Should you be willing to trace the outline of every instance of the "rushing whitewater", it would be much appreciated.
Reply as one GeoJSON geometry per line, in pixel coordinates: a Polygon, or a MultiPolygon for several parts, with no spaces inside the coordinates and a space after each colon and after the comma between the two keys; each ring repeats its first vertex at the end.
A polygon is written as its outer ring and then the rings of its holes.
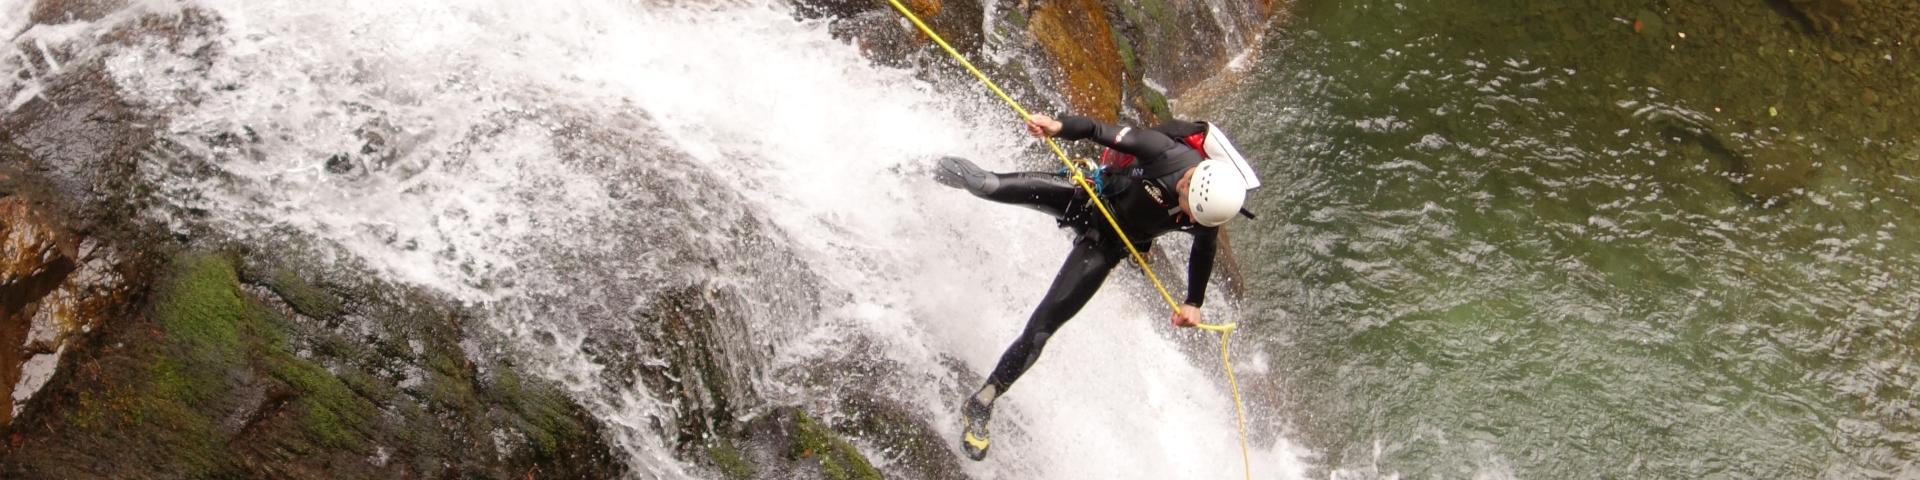
{"type": "MultiPolygon", "coordinates": [[[[164,200],[151,215],[177,229],[214,228],[267,247],[291,238],[322,239],[395,280],[426,286],[475,306],[517,348],[493,354],[526,356],[603,420],[640,478],[680,478],[704,473],[679,459],[652,419],[676,409],[608,366],[642,327],[636,314],[667,287],[698,284],[746,323],[727,327],[728,351],[749,359],[752,394],[768,405],[798,404],[831,414],[840,393],[829,365],[855,363],[885,370],[881,383],[852,385],[904,405],[955,439],[955,403],[996,360],[1050,280],[1068,244],[1049,218],[935,186],[926,173],[930,158],[955,153],[999,170],[1039,167],[1013,116],[966,84],[934,85],[906,71],[877,67],[817,22],[797,21],[786,6],[761,2],[582,2],[432,1],[400,3],[206,0],[186,5],[152,0],[128,8],[144,13],[203,8],[218,17],[217,34],[172,45],[91,46],[95,35],[132,12],[62,30],[39,27],[26,33],[51,51],[94,47],[126,95],[171,119],[163,128],[168,147],[141,166],[164,200]]],[[[1233,405],[1217,366],[1182,353],[1165,321],[1153,299],[1124,294],[1139,283],[1137,273],[1122,273],[1062,334],[997,411],[995,453],[967,471],[981,478],[1232,478],[1240,475],[1233,405]]],[[[1293,447],[1280,438],[1253,444],[1253,476],[1297,479],[1303,471],[1293,447]]],[[[1250,422],[1272,424],[1279,413],[1253,403],[1250,422]]],[[[883,445],[859,445],[887,469],[883,445]]],[[[31,74],[8,88],[32,96],[31,74]]]]}

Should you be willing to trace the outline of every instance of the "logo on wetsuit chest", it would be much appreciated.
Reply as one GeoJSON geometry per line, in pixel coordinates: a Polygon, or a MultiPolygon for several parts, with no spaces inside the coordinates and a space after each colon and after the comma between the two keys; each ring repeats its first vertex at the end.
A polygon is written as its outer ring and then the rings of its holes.
{"type": "Polygon", "coordinates": [[[1159,184],[1158,180],[1149,180],[1142,183],[1144,189],[1155,203],[1164,207],[1170,204],[1164,198],[1164,190],[1159,184]]]}

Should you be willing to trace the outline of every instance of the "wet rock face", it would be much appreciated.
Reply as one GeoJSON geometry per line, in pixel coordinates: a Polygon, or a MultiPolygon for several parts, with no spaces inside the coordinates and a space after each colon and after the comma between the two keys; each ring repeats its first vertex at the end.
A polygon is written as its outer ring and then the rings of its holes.
{"type": "Polygon", "coordinates": [[[44,197],[72,206],[63,210],[91,214],[68,220],[84,226],[100,222],[98,217],[129,213],[119,210],[130,201],[136,159],[152,142],[152,120],[119,100],[117,89],[96,64],[73,67],[73,73],[51,79],[42,95],[0,119],[0,142],[15,150],[19,156],[4,167],[45,181],[26,186],[52,190],[44,197]]]}
{"type": "Polygon", "coordinates": [[[721,315],[717,305],[719,292],[693,286],[663,292],[637,321],[645,326],[636,342],[622,342],[617,335],[594,335],[582,348],[592,357],[610,367],[600,372],[603,383],[626,387],[637,381],[666,404],[667,418],[656,419],[656,427],[683,455],[696,452],[712,439],[728,434],[737,427],[738,418],[760,401],[749,382],[759,366],[749,352],[739,351],[749,343],[731,333],[739,331],[726,324],[745,320],[721,315]]]}
{"type": "MultiPolygon", "coordinates": [[[[832,20],[831,30],[836,37],[854,42],[876,62],[899,67],[913,67],[913,57],[918,48],[933,45],[886,0],[798,0],[794,2],[796,13],[804,18],[832,20]]],[[[979,52],[985,39],[980,28],[983,10],[979,0],[900,0],[902,4],[937,31],[952,46],[960,51],[972,54],[979,52]]]]}
{"type": "Polygon", "coordinates": [[[0,351],[0,398],[9,399],[8,408],[0,411],[0,427],[7,426],[16,412],[25,407],[57,370],[62,352],[82,346],[84,335],[101,325],[127,295],[127,285],[115,267],[119,262],[112,251],[91,240],[77,241],[57,226],[49,222],[21,196],[0,198],[0,263],[0,351]]]}
{"type": "MultiPolygon", "coordinates": [[[[916,0],[904,2],[946,39],[1029,108],[1039,112],[1067,112],[1114,122],[1123,119],[1154,123],[1171,116],[1165,96],[1181,93],[1219,72],[1231,57],[1254,43],[1265,30],[1275,9],[1269,2],[1226,2],[1218,8],[1208,2],[1067,0],[916,0]],[[989,58],[983,51],[999,52],[989,58]]],[[[965,74],[904,20],[887,2],[835,0],[795,0],[796,11],[805,18],[830,18],[835,35],[855,42],[877,62],[964,78],[965,74]]]]}
{"type": "MultiPolygon", "coordinates": [[[[782,407],[770,411],[746,424],[741,435],[729,438],[709,451],[721,474],[730,479],[763,479],[876,480],[882,478],[881,474],[859,450],[833,429],[798,408],[782,407]]],[[[907,478],[929,478],[911,476],[907,478]]]]}
{"type": "Polygon", "coordinates": [[[31,10],[30,17],[34,23],[53,24],[77,21],[90,21],[99,19],[111,13],[121,10],[127,6],[126,0],[37,0],[31,10]]]}
{"type": "MultiPolygon", "coordinates": [[[[860,400],[835,404],[816,411],[832,414],[840,422],[827,422],[797,406],[769,406],[752,387],[752,379],[763,367],[752,353],[744,352],[737,323],[749,320],[732,316],[722,304],[732,301],[724,291],[690,286],[662,292],[637,321],[649,326],[632,345],[613,340],[590,341],[581,348],[611,368],[602,371],[603,382],[620,386],[636,380],[665,404],[666,417],[655,419],[656,429],[673,443],[680,455],[711,470],[718,477],[733,479],[805,479],[844,480],[881,478],[879,471],[852,441],[873,445],[899,445],[910,449],[908,461],[895,463],[896,471],[910,472],[904,478],[964,478],[952,456],[935,438],[931,426],[915,419],[907,410],[863,394],[852,394],[860,400]]],[[[843,365],[820,365],[821,372],[841,371],[843,365]]]]}
{"type": "MultiPolygon", "coordinates": [[[[0,172],[13,172],[16,188],[29,191],[56,211],[62,223],[78,231],[118,234],[135,228],[126,224],[144,206],[136,172],[142,156],[165,153],[165,145],[156,144],[156,130],[164,126],[162,105],[150,105],[157,101],[123,97],[106,64],[106,54],[117,46],[140,45],[193,61],[176,75],[201,75],[217,51],[212,45],[184,39],[201,38],[221,29],[219,21],[207,12],[187,7],[172,15],[135,15],[123,1],[37,1],[32,17],[63,28],[80,28],[80,34],[42,38],[31,28],[15,39],[14,49],[42,53],[19,58],[26,64],[19,82],[0,83],[0,96],[14,108],[0,116],[0,172]],[[90,24],[68,23],[102,21],[90,24]]],[[[192,100],[188,98],[168,98],[169,102],[192,100]]]]}
{"type": "Polygon", "coordinates": [[[959,458],[953,448],[957,440],[940,436],[937,429],[909,406],[866,393],[855,393],[845,398],[845,415],[835,427],[881,448],[880,456],[890,460],[890,468],[906,477],[934,480],[957,479],[967,478],[960,464],[959,458]]]}
{"type": "Polygon", "coordinates": [[[1251,47],[1265,28],[1271,5],[1253,2],[1207,2],[1142,0],[1114,3],[1114,7],[1129,26],[1125,32],[1139,59],[1141,72],[1173,92],[1183,92],[1215,74],[1238,52],[1251,47]]]}
{"type": "Polygon", "coordinates": [[[1220,72],[1233,55],[1254,45],[1267,26],[1271,8],[1264,3],[1228,2],[1220,10],[1206,2],[1055,0],[1020,3],[1026,14],[1003,20],[1012,23],[1023,22],[1033,42],[1037,43],[1059,76],[1040,90],[1058,89],[1073,112],[1108,121],[1124,119],[1153,124],[1173,116],[1165,97],[1179,95],[1220,72]]]}
{"type": "Polygon", "coordinates": [[[656,420],[658,430],[675,445],[680,455],[709,469],[718,476],[733,479],[880,479],[880,473],[857,444],[876,448],[893,473],[905,478],[944,479],[966,478],[953,451],[916,409],[873,394],[872,387],[888,382],[891,369],[878,359],[811,364],[803,368],[811,375],[819,375],[833,393],[809,393],[801,397],[829,399],[812,406],[772,405],[751,387],[765,365],[749,352],[744,352],[738,323],[751,321],[734,315],[723,305],[733,301],[725,291],[691,286],[663,292],[638,320],[650,327],[629,347],[614,341],[590,341],[582,348],[611,367],[601,373],[608,384],[622,384],[636,379],[665,404],[668,416],[656,420]],[[633,350],[630,355],[615,355],[617,347],[633,350]]]}
{"type": "MultiPolygon", "coordinates": [[[[137,161],[152,144],[155,117],[122,100],[96,51],[85,46],[22,36],[15,41],[33,43],[40,55],[24,58],[33,88],[31,96],[6,95],[14,108],[0,115],[0,216],[0,233],[5,236],[7,262],[0,266],[5,309],[0,314],[0,391],[10,407],[0,414],[0,427],[26,407],[54,374],[66,366],[72,350],[87,348],[95,331],[124,314],[148,255],[138,245],[161,237],[154,231],[137,226],[139,187],[133,179],[137,161]]],[[[30,18],[47,23],[88,22],[124,8],[123,1],[40,1],[34,4],[30,18]]],[[[103,28],[97,31],[122,41],[132,39],[129,31],[103,28]]],[[[207,26],[204,22],[181,20],[175,32],[207,26]]]]}
{"type": "MultiPolygon", "coordinates": [[[[953,399],[954,403],[946,405],[926,405],[896,399],[880,392],[912,390],[925,387],[926,379],[903,375],[909,368],[898,361],[878,353],[884,349],[869,344],[869,339],[851,338],[848,346],[849,356],[817,359],[783,366],[776,374],[791,383],[807,386],[805,410],[820,413],[819,423],[869,449],[868,454],[885,464],[889,472],[906,478],[945,479],[967,479],[957,438],[944,434],[936,425],[944,416],[928,410],[958,413],[959,401],[983,380],[979,372],[972,372],[956,361],[945,362],[946,378],[959,378],[959,382],[937,381],[935,397],[953,399]]],[[[740,441],[751,443],[758,433],[749,426],[740,441]]]]}
{"type": "Polygon", "coordinates": [[[608,368],[601,372],[605,384],[625,386],[634,380],[663,402],[665,415],[654,420],[656,429],[671,442],[682,457],[708,468],[715,476],[733,479],[879,479],[879,473],[861,446],[871,447],[892,473],[903,478],[944,479],[966,478],[950,445],[916,408],[874,394],[875,386],[894,381],[898,366],[873,357],[804,364],[785,374],[802,376],[792,381],[820,389],[799,397],[814,400],[803,406],[769,400],[752,388],[765,366],[764,360],[745,350],[742,328],[753,319],[739,317],[726,306],[734,300],[727,291],[688,286],[662,292],[635,321],[648,326],[633,343],[610,339],[618,335],[594,335],[582,348],[608,368]]]}
{"type": "Polygon", "coordinates": [[[1059,82],[1071,110],[1107,122],[1117,121],[1121,110],[1120,95],[1125,67],[1114,40],[1113,29],[1106,16],[1106,9],[1096,0],[1066,0],[1041,3],[1031,15],[1028,31],[1039,43],[1063,75],[1059,82]]]}
{"type": "Polygon", "coordinates": [[[188,253],[175,258],[130,314],[105,322],[84,348],[76,348],[42,393],[4,433],[9,441],[0,447],[0,475],[9,478],[253,477],[302,478],[519,478],[526,475],[565,478],[612,478],[624,470],[587,413],[556,389],[518,375],[511,364],[465,332],[466,315],[431,298],[391,286],[334,279],[319,284],[307,283],[305,266],[263,259],[241,265],[238,254],[188,253]]]}
{"type": "MultiPolygon", "coordinates": [[[[21,378],[23,363],[34,356],[52,353],[47,345],[28,345],[29,332],[33,330],[32,320],[40,300],[58,286],[73,269],[72,262],[57,252],[48,235],[44,234],[35,219],[29,218],[17,199],[11,197],[0,201],[0,234],[4,234],[4,245],[0,247],[0,295],[0,394],[0,398],[12,399],[14,391],[21,378]]],[[[10,421],[12,408],[0,412],[0,426],[10,421]]],[[[29,398],[32,392],[23,392],[29,398]]]]}
{"type": "Polygon", "coordinates": [[[155,155],[184,155],[155,140],[172,102],[191,98],[126,99],[103,65],[112,45],[139,45],[203,63],[220,51],[190,39],[219,28],[219,19],[193,9],[142,17],[120,16],[125,1],[41,1],[34,4],[33,20],[52,23],[115,19],[83,37],[101,45],[48,44],[48,58],[32,58],[31,78],[0,86],[14,108],[0,111],[0,306],[0,389],[10,408],[0,409],[0,478],[618,478],[626,467],[600,434],[601,425],[561,389],[521,374],[522,366],[470,320],[474,313],[417,290],[379,282],[366,266],[323,261],[317,246],[288,244],[255,253],[223,244],[219,232],[166,228],[144,218],[150,189],[135,172],[155,155]]]}

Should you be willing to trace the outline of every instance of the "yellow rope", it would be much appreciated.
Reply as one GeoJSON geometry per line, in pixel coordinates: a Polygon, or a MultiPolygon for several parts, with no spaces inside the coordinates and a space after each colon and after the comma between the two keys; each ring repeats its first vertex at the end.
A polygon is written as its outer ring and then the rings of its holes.
{"type": "MultiPolygon", "coordinates": [[[[1171,296],[1124,232],[1079,168],[1056,143],[1051,137],[1044,137],[1045,142],[1073,174],[1074,181],[1088,193],[1094,204],[1112,226],[1133,258],[1139,265],[1170,307],[1177,310],[1179,306],[1171,296]]],[[[1015,110],[1025,121],[1033,116],[980,71],[921,20],[897,0],[888,0],[902,13],[993,92],[1015,110]]]]}
{"type": "Polygon", "coordinates": [[[1250,480],[1250,462],[1246,440],[1245,417],[1245,412],[1240,399],[1237,381],[1228,357],[1228,340],[1232,331],[1237,328],[1237,324],[1230,323],[1219,325],[1198,325],[1199,328],[1219,333],[1221,342],[1221,356],[1224,370],[1229,381],[1234,400],[1240,444],[1243,455],[1243,471],[1250,480]]]}
{"type": "MultiPolygon", "coordinates": [[[[1132,257],[1157,290],[1165,302],[1177,313],[1180,306],[1172,297],[1147,263],[1144,257],[1135,247],[1080,169],[1057,144],[1051,137],[1044,137],[1045,142],[1073,174],[1073,180],[1085,190],[1094,204],[1112,227],[1132,257]]],[[[888,0],[894,7],[970,72],[1025,120],[1031,119],[1032,115],[992,81],[898,0],[888,0]]],[[[1238,324],[1200,324],[1196,327],[1220,334],[1223,366],[1229,381],[1235,405],[1243,463],[1243,472],[1250,480],[1250,463],[1246,441],[1244,413],[1235,377],[1228,357],[1227,340],[1238,324]]]]}

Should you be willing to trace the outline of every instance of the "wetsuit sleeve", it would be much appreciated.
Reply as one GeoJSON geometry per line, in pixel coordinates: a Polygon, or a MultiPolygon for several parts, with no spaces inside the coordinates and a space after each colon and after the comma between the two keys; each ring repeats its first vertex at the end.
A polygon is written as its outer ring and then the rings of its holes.
{"type": "Polygon", "coordinates": [[[1188,288],[1185,303],[1198,307],[1203,305],[1207,286],[1213,269],[1217,248],[1218,228],[1197,228],[1192,231],[1193,239],[1192,249],[1190,253],[1188,269],[1188,288]]]}
{"type": "Polygon", "coordinates": [[[1170,136],[1152,129],[1124,127],[1103,124],[1082,116],[1064,116],[1059,118],[1062,128],[1056,137],[1065,140],[1075,140],[1088,139],[1107,147],[1144,159],[1158,157],[1164,152],[1178,145],[1170,136]]]}

